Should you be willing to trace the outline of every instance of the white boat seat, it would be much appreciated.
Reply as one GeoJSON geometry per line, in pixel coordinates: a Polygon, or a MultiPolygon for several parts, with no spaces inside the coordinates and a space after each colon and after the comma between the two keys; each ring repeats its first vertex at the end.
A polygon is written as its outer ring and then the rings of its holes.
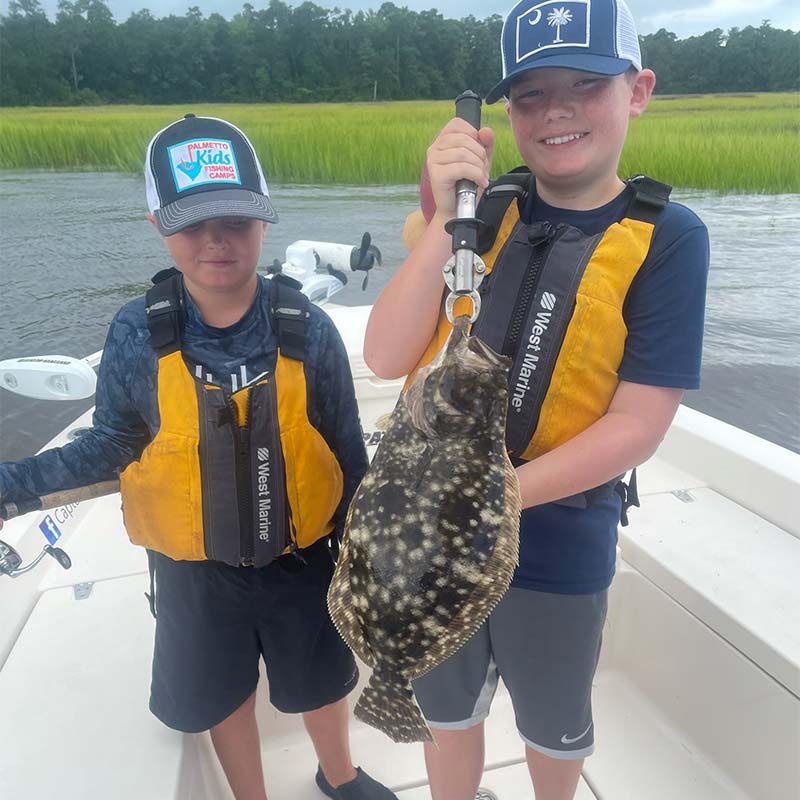
{"type": "Polygon", "coordinates": [[[178,798],[184,736],[161,725],[148,711],[149,689],[154,623],[143,593],[149,586],[146,573],[95,583],[87,599],[76,599],[73,587],[55,588],[42,594],[0,674],[0,750],[13,745],[13,761],[0,751],[0,786],[4,797],[31,800],[79,800],[109,797],[125,800],[178,798]]]}
{"type": "MultiPolygon", "coordinates": [[[[800,539],[709,488],[697,488],[686,491],[657,493],[643,496],[642,507],[631,512],[631,526],[621,529],[620,542],[623,558],[698,618],[704,622],[796,696],[800,697],[800,594],[797,587],[797,577],[800,573],[800,539]]],[[[648,464],[641,469],[644,474],[652,466],[648,464]]]]}
{"type": "Polygon", "coordinates": [[[800,796],[800,776],[795,755],[800,751],[800,700],[706,624],[623,560],[611,590],[603,650],[594,683],[593,702],[597,750],[585,763],[584,774],[598,797],[626,800],[781,800],[800,796]]]}

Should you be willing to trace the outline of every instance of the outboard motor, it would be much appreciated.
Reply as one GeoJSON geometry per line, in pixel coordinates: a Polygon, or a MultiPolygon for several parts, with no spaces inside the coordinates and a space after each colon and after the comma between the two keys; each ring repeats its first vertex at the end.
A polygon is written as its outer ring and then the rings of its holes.
{"type": "Polygon", "coordinates": [[[308,240],[298,240],[286,248],[286,261],[278,271],[276,264],[268,270],[272,272],[279,271],[303,283],[303,290],[312,300],[327,299],[349,282],[345,270],[365,272],[362,290],[367,288],[369,270],[383,262],[380,250],[372,244],[369,232],[365,232],[359,246],[308,240]],[[328,291],[321,297],[323,284],[328,291]],[[334,278],[339,285],[327,282],[334,278]]]}

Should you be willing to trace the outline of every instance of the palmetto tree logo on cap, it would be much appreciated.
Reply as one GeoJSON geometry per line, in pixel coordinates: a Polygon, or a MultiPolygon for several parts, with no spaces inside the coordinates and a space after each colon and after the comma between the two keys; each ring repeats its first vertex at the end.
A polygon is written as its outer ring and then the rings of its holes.
{"type": "Polygon", "coordinates": [[[561,38],[561,27],[568,25],[573,19],[572,14],[569,10],[562,7],[563,8],[556,9],[550,12],[547,17],[548,24],[552,27],[556,27],[557,31],[556,37],[553,43],[559,43],[563,41],[561,38]]]}
{"type": "Polygon", "coordinates": [[[513,19],[511,24],[515,41],[507,41],[504,47],[504,59],[512,52],[515,56],[514,62],[507,62],[505,66],[506,73],[512,63],[520,64],[531,57],[548,50],[564,48],[590,48],[590,28],[591,0],[544,0],[534,5],[526,8],[525,12],[513,19]]]}

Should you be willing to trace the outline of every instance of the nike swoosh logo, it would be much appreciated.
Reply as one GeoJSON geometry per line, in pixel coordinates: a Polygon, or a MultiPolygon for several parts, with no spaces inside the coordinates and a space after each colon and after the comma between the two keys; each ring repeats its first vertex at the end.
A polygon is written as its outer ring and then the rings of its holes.
{"type": "Polygon", "coordinates": [[[590,723],[586,730],[583,733],[576,737],[572,738],[568,737],[565,733],[561,738],[561,742],[564,744],[571,744],[576,742],[583,738],[588,733],[591,728],[593,723],[590,723]]]}

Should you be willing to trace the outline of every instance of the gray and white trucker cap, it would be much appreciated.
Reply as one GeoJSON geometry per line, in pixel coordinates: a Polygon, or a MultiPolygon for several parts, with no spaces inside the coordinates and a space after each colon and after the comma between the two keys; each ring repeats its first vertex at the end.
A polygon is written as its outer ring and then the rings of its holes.
{"type": "Polygon", "coordinates": [[[221,119],[187,114],[184,118],[173,123],[158,132],[149,143],[145,159],[145,177],[148,208],[155,217],[159,231],[165,236],[173,235],[186,227],[209,219],[227,217],[250,217],[274,223],[279,219],[271,203],[264,174],[252,144],[240,129],[221,119]]]}

